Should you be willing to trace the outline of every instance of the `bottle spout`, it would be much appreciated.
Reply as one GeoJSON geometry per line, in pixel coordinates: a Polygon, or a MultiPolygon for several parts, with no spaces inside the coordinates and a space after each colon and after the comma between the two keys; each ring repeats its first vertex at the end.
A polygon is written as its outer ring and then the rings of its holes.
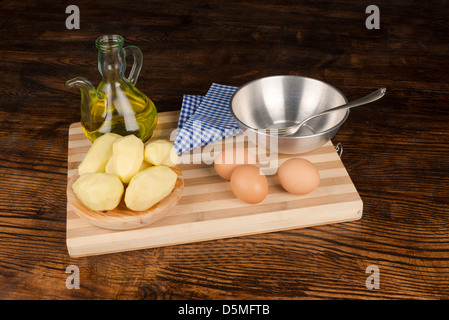
{"type": "Polygon", "coordinates": [[[100,98],[100,96],[95,88],[90,81],[83,77],[77,77],[67,81],[65,83],[68,88],[77,87],[81,90],[81,93],[84,98],[92,101],[97,98],[100,98]]]}
{"type": "Polygon", "coordinates": [[[98,129],[102,125],[105,120],[105,114],[103,114],[105,105],[103,95],[98,92],[93,86],[90,81],[82,77],[77,77],[69,80],[65,83],[68,88],[77,87],[81,90],[81,121],[85,129],[89,131],[94,131],[98,129]]]}

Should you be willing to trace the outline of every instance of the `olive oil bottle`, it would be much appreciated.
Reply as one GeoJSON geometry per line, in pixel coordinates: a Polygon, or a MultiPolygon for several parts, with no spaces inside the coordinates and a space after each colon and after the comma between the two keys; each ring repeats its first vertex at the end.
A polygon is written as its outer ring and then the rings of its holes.
{"type": "Polygon", "coordinates": [[[117,35],[107,35],[96,39],[96,46],[98,50],[98,66],[102,79],[96,90],[86,78],[78,77],[65,82],[68,87],[77,86],[81,91],[81,122],[84,134],[92,141],[105,133],[112,132],[123,136],[133,134],[145,142],[153,135],[157,122],[157,110],[153,102],[144,94],[135,87],[142,66],[143,58],[140,49],[134,46],[123,47],[124,42],[123,38],[117,35]],[[126,58],[129,54],[135,58],[128,79],[124,75],[126,68],[126,58]]]}

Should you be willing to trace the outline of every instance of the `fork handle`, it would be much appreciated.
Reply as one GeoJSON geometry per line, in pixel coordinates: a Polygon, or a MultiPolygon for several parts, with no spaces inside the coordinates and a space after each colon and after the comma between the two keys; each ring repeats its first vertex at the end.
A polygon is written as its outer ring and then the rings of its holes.
{"type": "Polygon", "coordinates": [[[352,108],[353,107],[364,105],[375,101],[379,99],[385,95],[387,89],[385,88],[380,88],[374,92],[363,97],[342,105],[329,109],[309,117],[302,121],[298,127],[298,129],[306,122],[316,117],[335,111],[352,108]]]}

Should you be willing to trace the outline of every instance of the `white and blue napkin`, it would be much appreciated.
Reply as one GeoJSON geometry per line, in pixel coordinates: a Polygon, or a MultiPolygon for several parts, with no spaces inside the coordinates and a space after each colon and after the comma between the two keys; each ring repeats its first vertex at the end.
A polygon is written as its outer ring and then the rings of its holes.
{"type": "Polygon", "coordinates": [[[231,114],[229,108],[229,101],[233,94],[238,88],[236,87],[213,83],[205,96],[193,95],[184,95],[183,100],[174,146],[179,155],[181,154],[219,140],[242,133],[242,131],[238,126],[237,122],[231,114]]]}

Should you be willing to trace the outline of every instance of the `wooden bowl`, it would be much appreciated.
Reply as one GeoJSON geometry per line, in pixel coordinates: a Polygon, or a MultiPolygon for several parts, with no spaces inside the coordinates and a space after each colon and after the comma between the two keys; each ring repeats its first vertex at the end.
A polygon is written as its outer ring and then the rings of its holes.
{"type": "Polygon", "coordinates": [[[115,209],[106,211],[94,211],[83,204],[78,198],[72,188],[72,184],[80,177],[76,172],[69,180],[67,186],[67,198],[69,203],[72,207],[77,215],[87,220],[91,223],[102,228],[118,230],[125,230],[139,228],[150,224],[162,218],[176,206],[182,194],[184,187],[184,181],[181,170],[177,166],[171,168],[178,174],[178,178],[172,192],[166,197],[149,209],[144,211],[134,211],[127,208],[123,196],[120,203],[115,209]]]}

